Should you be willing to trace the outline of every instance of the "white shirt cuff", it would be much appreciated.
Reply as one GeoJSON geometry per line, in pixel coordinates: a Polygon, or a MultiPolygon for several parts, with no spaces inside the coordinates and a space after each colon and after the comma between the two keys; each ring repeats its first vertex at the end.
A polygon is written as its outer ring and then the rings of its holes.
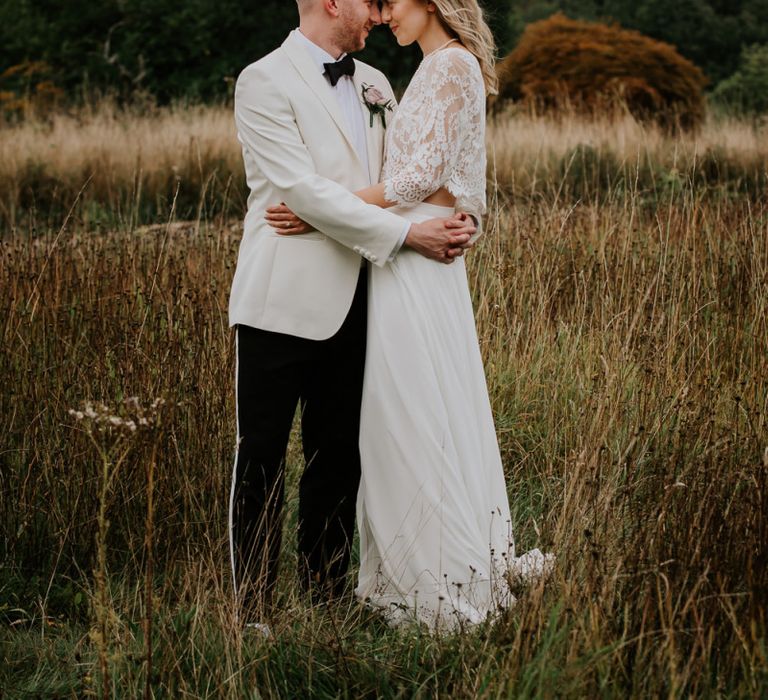
{"type": "Polygon", "coordinates": [[[408,221],[404,221],[404,229],[398,241],[395,245],[388,258],[388,262],[392,262],[404,243],[411,226],[412,222],[408,221]]]}

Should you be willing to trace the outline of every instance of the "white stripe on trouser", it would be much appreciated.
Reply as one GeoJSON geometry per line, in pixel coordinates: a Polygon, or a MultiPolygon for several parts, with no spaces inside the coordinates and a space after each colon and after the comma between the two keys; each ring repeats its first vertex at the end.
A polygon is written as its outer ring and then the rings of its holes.
{"type": "Polygon", "coordinates": [[[237,584],[235,566],[235,546],[233,532],[233,515],[234,507],[235,485],[240,437],[239,413],[238,396],[239,370],[239,330],[236,326],[235,333],[235,397],[236,419],[236,441],[234,463],[232,474],[229,505],[229,533],[230,557],[232,570],[233,584],[235,597],[237,597],[237,584]]]}

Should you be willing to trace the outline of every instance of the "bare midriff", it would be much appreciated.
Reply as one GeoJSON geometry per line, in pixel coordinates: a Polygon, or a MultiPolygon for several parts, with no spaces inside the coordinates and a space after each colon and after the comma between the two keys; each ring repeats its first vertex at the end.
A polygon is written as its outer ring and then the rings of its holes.
{"type": "Polygon", "coordinates": [[[455,204],[455,197],[445,188],[441,188],[425,199],[423,201],[430,204],[438,206],[444,206],[453,208],[455,204]]]}

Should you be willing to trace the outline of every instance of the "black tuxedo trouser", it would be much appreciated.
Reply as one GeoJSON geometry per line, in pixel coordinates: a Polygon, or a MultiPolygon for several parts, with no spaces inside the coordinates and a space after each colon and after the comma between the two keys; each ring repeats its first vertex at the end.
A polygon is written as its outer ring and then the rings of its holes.
{"type": "Polygon", "coordinates": [[[285,454],[297,403],[301,404],[301,429],[305,466],[300,480],[298,524],[299,576],[304,587],[327,597],[343,593],[354,530],[356,499],[360,478],[359,431],[366,337],[366,270],[362,267],[353,302],[341,329],[328,340],[318,341],[237,325],[237,403],[238,445],[231,491],[230,514],[230,540],[235,591],[247,617],[268,615],[277,576],[283,516],[285,454]]]}

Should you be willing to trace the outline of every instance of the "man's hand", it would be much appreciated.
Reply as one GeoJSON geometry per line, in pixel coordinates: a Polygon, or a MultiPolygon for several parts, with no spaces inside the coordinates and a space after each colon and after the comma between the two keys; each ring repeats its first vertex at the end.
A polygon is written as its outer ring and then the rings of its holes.
{"type": "Polygon", "coordinates": [[[441,262],[448,264],[464,254],[464,251],[472,247],[473,243],[470,238],[476,231],[476,227],[471,217],[464,213],[460,213],[450,218],[432,219],[419,223],[412,224],[406,237],[404,244],[426,257],[441,262]]]}

